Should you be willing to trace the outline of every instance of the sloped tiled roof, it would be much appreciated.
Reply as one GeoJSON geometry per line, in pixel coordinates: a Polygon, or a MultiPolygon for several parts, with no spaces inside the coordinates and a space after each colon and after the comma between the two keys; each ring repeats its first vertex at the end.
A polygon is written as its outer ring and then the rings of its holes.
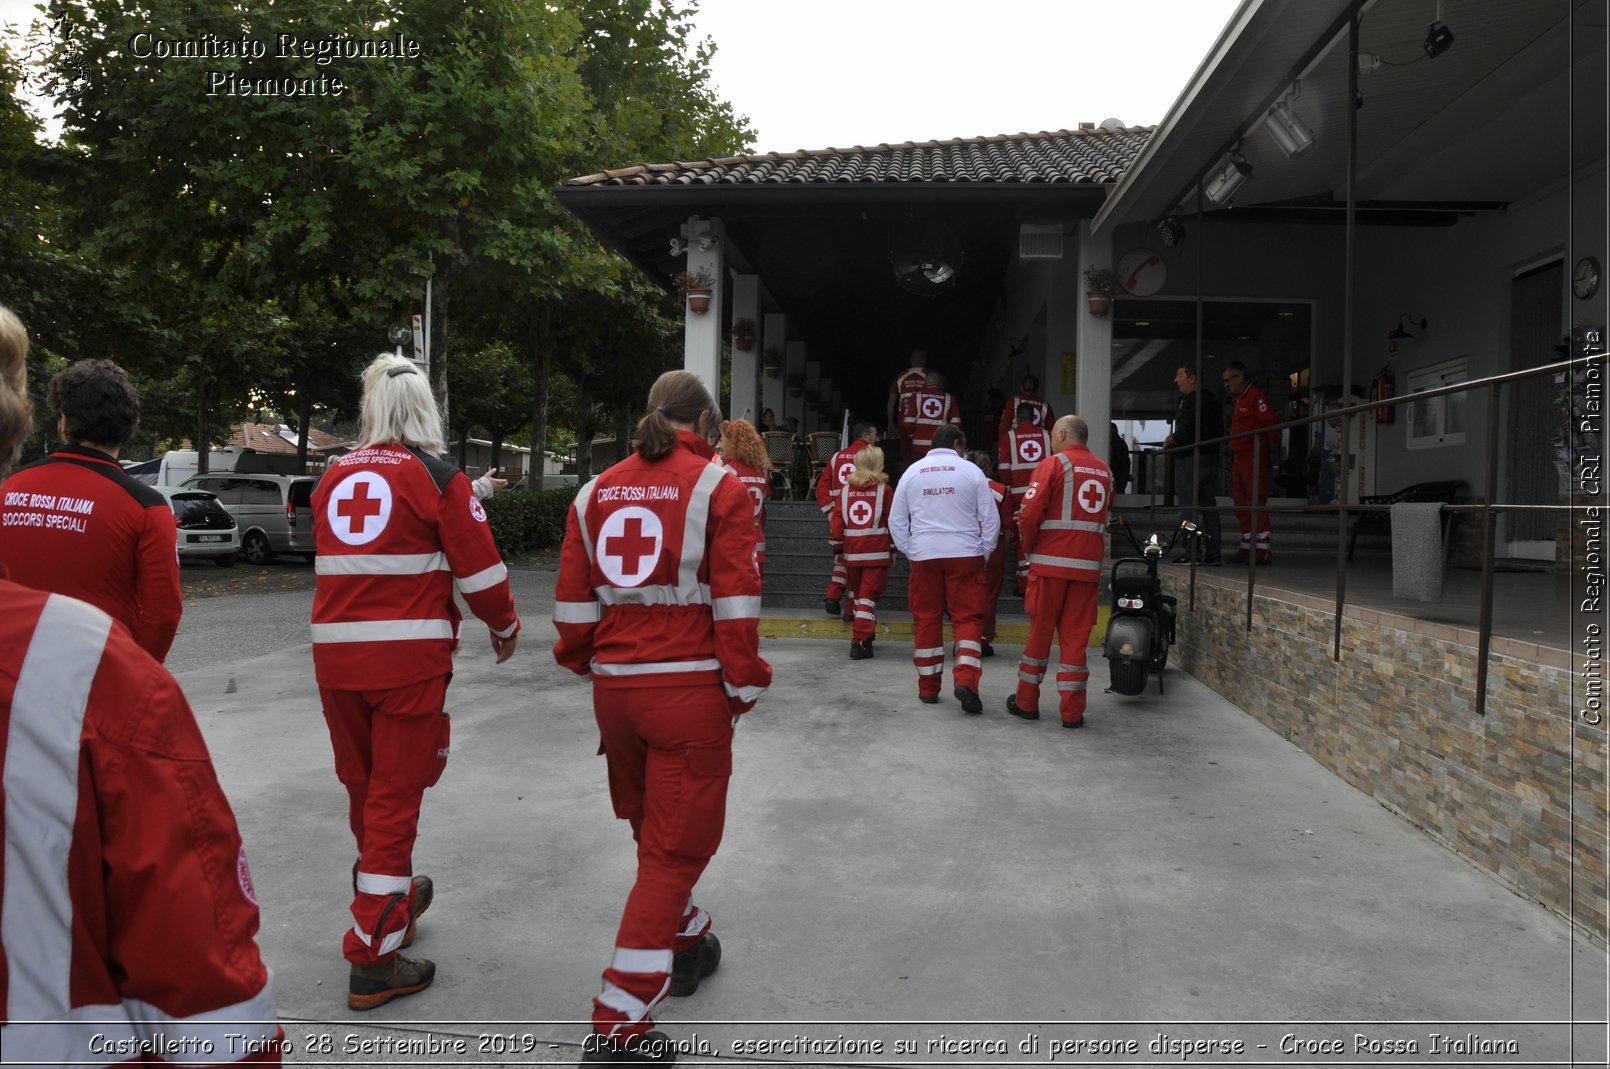
{"type": "MultiPolygon", "coordinates": [[[[262,453],[296,454],[297,450],[295,430],[279,424],[246,423],[235,426],[231,435],[225,445],[242,448],[249,448],[262,453]]],[[[315,428],[309,428],[308,445],[310,452],[320,452],[346,444],[345,440],[315,428]]]]}
{"type": "Polygon", "coordinates": [[[640,165],[574,178],[565,183],[571,187],[665,187],[706,185],[803,185],[893,183],[1069,183],[1098,184],[1116,182],[1133,162],[1155,127],[1095,127],[1052,132],[1024,133],[979,138],[748,155],[698,161],[640,165]]]}

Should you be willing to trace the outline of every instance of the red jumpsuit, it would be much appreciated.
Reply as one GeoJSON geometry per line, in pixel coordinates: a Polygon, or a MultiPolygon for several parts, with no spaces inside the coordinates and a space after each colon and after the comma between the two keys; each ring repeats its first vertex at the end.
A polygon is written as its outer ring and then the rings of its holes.
{"type": "Polygon", "coordinates": [[[903,465],[911,463],[911,440],[908,433],[908,418],[915,412],[915,397],[925,387],[927,372],[925,367],[911,367],[896,377],[891,384],[890,396],[895,399],[895,413],[894,426],[898,433],[901,443],[901,456],[903,465]]]}
{"type": "MultiPolygon", "coordinates": [[[[817,501],[824,514],[831,517],[837,506],[842,489],[849,475],[854,469],[854,458],[868,443],[859,437],[837,453],[825,468],[816,488],[817,501]]],[[[835,551],[833,571],[824,598],[833,601],[840,600],[845,594],[848,570],[841,555],[835,551]]]]}
{"type": "MultiPolygon", "coordinates": [[[[1276,459],[1279,439],[1277,432],[1270,431],[1263,434],[1231,439],[1232,465],[1232,499],[1238,507],[1237,516],[1241,531],[1240,552],[1246,554],[1251,553],[1254,543],[1260,564],[1271,562],[1271,530],[1268,512],[1259,511],[1255,517],[1251,505],[1265,505],[1269,496],[1270,472],[1276,459]],[[1258,473],[1256,499],[1253,492],[1254,440],[1262,438],[1260,453],[1261,469],[1258,473]]],[[[1234,396],[1229,429],[1231,435],[1264,427],[1271,427],[1280,422],[1263,392],[1248,383],[1239,395],[1234,396]]]]}
{"type": "Polygon", "coordinates": [[[1053,630],[1058,637],[1059,661],[1056,676],[1061,718],[1066,725],[1081,724],[1086,709],[1088,676],[1087,647],[1096,616],[1107,513],[1112,494],[1110,469],[1084,445],[1073,445],[1043,461],[1036,470],[1017,519],[1020,543],[1031,565],[1026,605],[1030,618],[1030,632],[1019,668],[1016,703],[1024,712],[1038,712],[1040,685],[1047,671],[1053,630]]]}
{"type": "Polygon", "coordinates": [[[894,491],[885,481],[859,488],[846,485],[841,493],[839,507],[830,514],[831,541],[836,555],[841,555],[848,570],[848,588],[854,592],[853,603],[852,641],[863,641],[875,637],[877,601],[886,588],[888,570],[892,563],[892,544],[887,524],[894,491]]]}
{"type": "Polygon", "coordinates": [[[755,557],[751,502],[738,480],[709,461],[711,450],[701,438],[678,431],[678,446],[653,462],[635,453],[602,473],[579,492],[569,514],[555,591],[556,662],[580,675],[590,675],[615,814],[629,822],[638,845],[638,876],[625,904],[613,958],[593,1008],[594,1031],[624,1039],[650,1030],[652,1009],[669,991],[673,954],[694,947],[711,927],[710,917],[692,904],[691,893],[722,839],[735,716],[749,710],[771,682],[771,668],[757,652],[761,581],[755,557]]]}
{"type": "Polygon", "coordinates": [[[913,397],[911,413],[902,416],[901,433],[911,444],[908,466],[921,461],[931,448],[934,431],[947,423],[959,427],[961,423],[958,405],[954,396],[940,387],[925,386],[913,397]]]}
{"type": "Polygon", "coordinates": [[[5,813],[4,890],[0,903],[0,1004],[4,1004],[3,1053],[8,1062],[74,1066],[177,1062],[218,1065],[244,1061],[279,1065],[282,1045],[269,975],[255,943],[259,913],[242,842],[197,723],[177,683],[112,618],[82,602],[0,580],[0,710],[6,742],[0,803],[5,813]]]}
{"type": "Polygon", "coordinates": [[[722,460],[723,466],[737,476],[749,495],[753,506],[756,543],[757,562],[763,573],[766,556],[765,533],[765,504],[770,495],[770,479],[766,472],[737,460],[722,460]]]}
{"type": "Polygon", "coordinates": [[[412,855],[423,792],[442,776],[450,747],[450,719],[443,706],[461,619],[454,598],[455,587],[478,617],[502,639],[519,631],[505,567],[468,477],[447,463],[397,444],[369,446],[335,459],[312,493],[317,581],[312,614],[313,660],[338,775],[350,795],[349,820],[359,851],[352,907],[354,925],[344,936],[343,953],[354,964],[370,964],[390,959],[403,941],[412,911],[412,855]]]}
{"type": "Polygon", "coordinates": [[[171,646],[182,612],[175,520],[171,507],[158,491],[128,475],[112,457],[92,449],[67,446],[19,470],[0,483],[0,560],[15,583],[88,601],[128,627],[139,645],[160,662],[171,646]]]}
{"type": "MultiPolygon", "coordinates": [[[[1051,455],[1050,438],[1043,426],[1030,422],[1021,422],[1003,431],[999,443],[999,458],[1000,474],[1010,490],[1013,517],[1022,506],[1023,496],[1027,491],[1035,470],[1042,461],[1051,455]]],[[[1020,589],[1025,589],[1028,572],[1028,562],[1020,549],[1017,553],[1016,580],[1020,589]]]]}
{"type": "Polygon", "coordinates": [[[998,506],[1000,522],[1000,533],[985,562],[983,600],[981,608],[981,638],[984,643],[992,642],[997,630],[998,602],[1004,583],[1006,546],[1012,526],[1013,503],[1005,485],[995,480],[989,480],[989,486],[998,506]]]}
{"type": "MultiPolygon", "coordinates": [[[[1054,423],[1054,414],[1050,406],[1036,394],[1022,393],[1010,398],[1003,409],[997,436],[1004,438],[1008,431],[1017,423],[1016,411],[1019,404],[1029,404],[1034,410],[1030,423],[1035,426],[1048,430],[1054,423]]],[[[1006,455],[1004,448],[999,455],[1003,459],[1006,455]]]]}

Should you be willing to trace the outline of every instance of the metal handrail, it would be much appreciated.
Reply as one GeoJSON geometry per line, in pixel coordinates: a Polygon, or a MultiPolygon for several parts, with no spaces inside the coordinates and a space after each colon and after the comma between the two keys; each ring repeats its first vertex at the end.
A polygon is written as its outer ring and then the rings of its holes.
{"type": "MultiPolygon", "coordinates": [[[[1543,375],[1554,375],[1607,359],[1601,351],[1548,364],[1383,399],[1372,400],[1249,430],[1140,454],[1172,458],[1198,452],[1201,448],[1251,436],[1254,442],[1253,499],[1256,503],[1263,467],[1262,436],[1323,421],[1341,425],[1341,442],[1345,443],[1352,418],[1383,408],[1414,403],[1441,396],[1485,389],[1489,391],[1483,502],[1467,504],[1443,504],[1446,511],[1481,513],[1483,530],[1482,575],[1479,613],[1476,715],[1485,715],[1486,687],[1492,628],[1495,512],[1571,512],[1573,505],[1495,503],[1499,398],[1504,385],[1543,375]]],[[[1336,503],[1293,506],[1215,505],[1210,508],[1217,513],[1250,511],[1255,527],[1258,515],[1271,513],[1336,514],[1338,519],[1335,618],[1332,661],[1340,661],[1342,620],[1345,603],[1345,562],[1343,544],[1348,513],[1380,511],[1380,505],[1348,504],[1341,489],[1336,503]]],[[[1246,629],[1251,631],[1257,568],[1254,553],[1247,574],[1246,629]]],[[[1195,608],[1196,569],[1193,562],[1188,577],[1188,607],[1195,608]]],[[[1165,506],[1156,505],[1157,489],[1154,482],[1149,488],[1154,503],[1145,507],[1151,512],[1165,506]]]]}

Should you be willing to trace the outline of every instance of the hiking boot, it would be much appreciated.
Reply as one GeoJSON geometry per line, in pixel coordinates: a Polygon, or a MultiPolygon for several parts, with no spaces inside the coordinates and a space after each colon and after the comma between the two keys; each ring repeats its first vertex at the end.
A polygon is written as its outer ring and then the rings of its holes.
{"type": "Polygon", "coordinates": [[[406,948],[414,942],[416,923],[433,902],[433,882],[429,876],[413,876],[411,883],[413,898],[413,905],[408,925],[401,946],[406,948]]]}
{"type": "Polygon", "coordinates": [[[1064,719],[1061,726],[1066,729],[1080,729],[1086,725],[1083,716],[1076,720],[1068,720],[1064,719]]]}
{"type": "Polygon", "coordinates": [[[824,598],[823,603],[823,608],[825,613],[830,616],[837,617],[841,617],[841,603],[839,599],[830,599],[824,598]]]}
{"type": "Polygon", "coordinates": [[[676,1059],[676,1044],[664,1033],[654,1030],[641,1035],[619,1039],[594,1033],[583,1043],[581,1064],[673,1064],[676,1059]]]}
{"type": "Polygon", "coordinates": [[[990,640],[986,639],[981,641],[981,645],[980,656],[986,658],[995,656],[995,652],[990,640]]]}
{"type": "Polygon", "coordinates": [[[960,701],[964,713],[971,715],[982,713],[983,707],[980,697],[974,688],[963,686],[956,686],[953,692],[954,696],[960,701]]]}
{"type": "Polygon", "coordinates": [[[937,694],[931,695],[923,694],[919,694],[919,701],[925,704],[936,704],[939,702],[939,698],[937,694]]]}
{"type": "Polygon", "coordinates": [[[849,654],[850,659],[857,660],[870,658],[874,655],[870,643],[865,641],[852,641],[849,654]]]}
{"type": "Polygon", "coordinates": [[[695,946],[674,955],[670,996],[681,997],[693,994],[698,989],[701,979],[712,974],[717,970],[721,957],[721,945],[713,933],[708,930],[695,946]]]}
{"type": "Polygon", "coordinates": [[[350,1009],[361,1011],[371,1010],[385,1004],[393,998],[413,994],[429,986],[434,980],[435,964],[427,959],[413,959],[398,953],[387,961],[370,965],[351,964],[347,1001],[350,1009]]]}
{"type": "Polygon", "coordinates": [[[1008,712],[1012,715],[1019,718],[1027,720],[1039,720],[1040,714],[1038,710],[1025,710],[1020,707],[1016,701],[1015,694],[1008,697],[1006,705],[1008,712]]]}

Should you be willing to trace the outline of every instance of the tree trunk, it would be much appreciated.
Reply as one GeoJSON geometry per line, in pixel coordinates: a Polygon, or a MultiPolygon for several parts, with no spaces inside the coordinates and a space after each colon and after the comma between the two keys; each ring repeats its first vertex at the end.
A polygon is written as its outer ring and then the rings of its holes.
{"type": "Polygon", "coordinates": [[[428,340],[429,376],[432,388],[438,402],[444,431],[451,426],[447,375],[448,359],[448,313],[453,271],[444,270],[432,280],[429,336],[428,340]]]}
{"type": "Polygon", "coordinates": [[[620,405],[617,412],[616,447],[616,462],[625,459],[631,447],[631,438],[634,428],[633,417],[635,408],[629,403],[620,405]]]}
{"type": "Polygon", "coordinates": [[[460,428],[458,444],[458,467],[462,470],[467,469],[467,457],[469,430],[467,425],[460,428]]]}
{"type": "Polygon", "coordinates": [[[531,413],[531,436],[533,488],[539,488],[545,453],[547,415],[550,392],[549,383],[552,367],[552,351],[547,310],[528,309],[528,314],[521,317],[524,325],[520,340],[532,369],[534,382],[531,413]]]}
{"type": "Polygon", "coordinates": [[[209,474],[210,449],[209,426],[207,415],[208,394],[206,373],[204,368],[199,375],[197,392],[198,398],[196,450],[198,455],[197,474],[202,475],[209,474]]]}
{"type": "Polygon", "coordinates": [[[584,483],[592,477],[592,444],[595,427],[595,419],[593,411],[590,376],[582,376],[578,382],[578,396],[577,400],[578,418],[577,473],[578,483],[584,483]]]}
{"type": "Polygon", "coordinates": [[[501,469],[501,452],[503,444],[503,431],[494,429],[490,432],[491,438],[491,446],[489,467],[501,469]]]}
{"type": "Polygon", "coordinates": [[[297,392],[299,433],[298,438],[298,464],[302,471],[307,471],[312,399],[311,392],[304,387],[297,392]]]}

